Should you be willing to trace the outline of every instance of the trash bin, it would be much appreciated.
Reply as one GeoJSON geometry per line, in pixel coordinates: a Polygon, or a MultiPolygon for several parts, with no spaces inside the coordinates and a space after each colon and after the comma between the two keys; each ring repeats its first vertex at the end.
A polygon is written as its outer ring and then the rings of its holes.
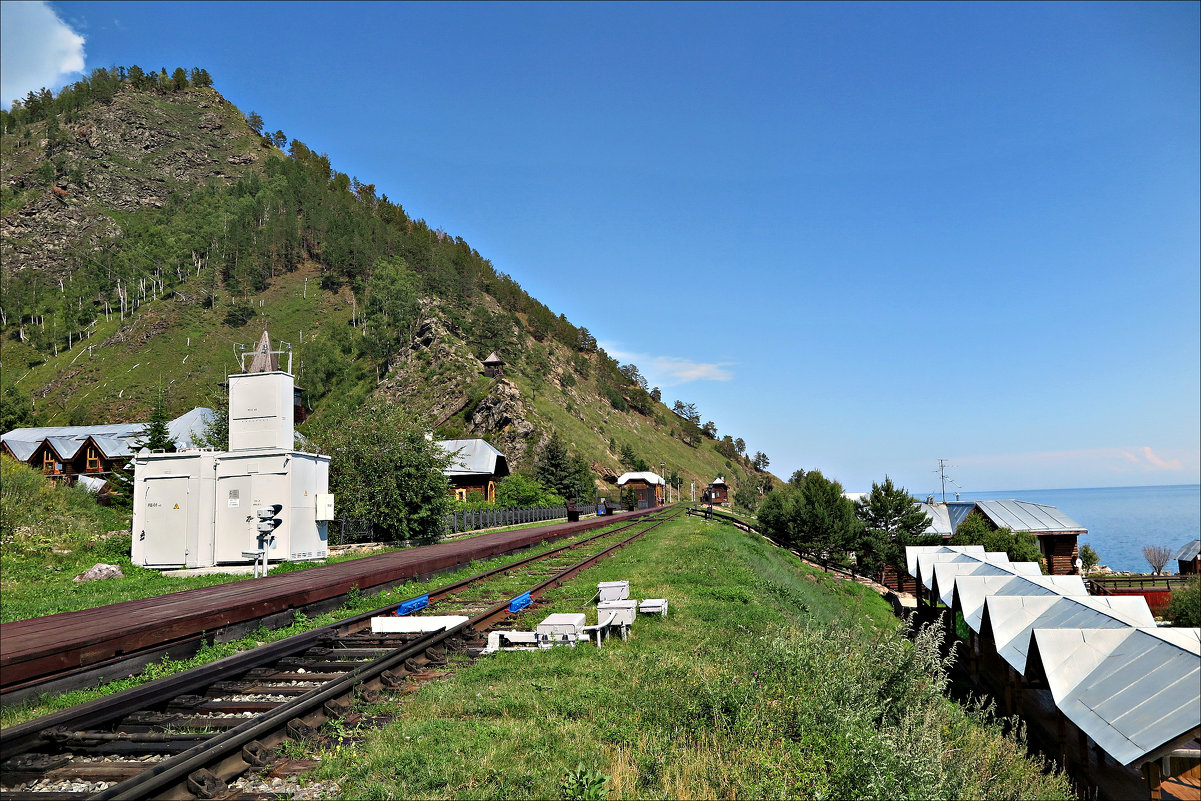
{"type": "Polygon", "coordinates": [[[567,518],[568,522],[579,522],[580,518],[580,510],[575,504],[570,504],[566,507],[567,513],[567,518]]]}

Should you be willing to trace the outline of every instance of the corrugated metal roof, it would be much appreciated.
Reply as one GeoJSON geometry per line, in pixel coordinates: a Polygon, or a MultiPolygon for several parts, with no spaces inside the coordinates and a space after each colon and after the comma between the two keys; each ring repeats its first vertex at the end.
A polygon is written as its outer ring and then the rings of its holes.
{"type": "Polygon", "coordinates": [[[1056,507],[1017,500],[980,500],[974,504],[999,527],[1009,528],[1014,531],[1026,531],[1034,533],[1049,533],[1075,531],[1087,531],[1083,526],[1060,511],[1056,507]]]}
{"type": "Polygon", "coordinates": [[[999,560],[992,562],[980,562],[974,565],[966,563],[938,563],[933,566],[934,578],[931,585],[931,597],[935,597],[949,608],[953,602],[953,596],[957,578],[973,576],[1042,576],[1040,566],[1036,563],[1025,562],[1011,563],[1006,556],[1005,560],[999,560]]]}
{"type": "MultiPolygon", "coordinates": [[[[137,423],[21,428],[3,434],[2,439],[16,453],[18,449],[17,443],[32,443],[33,447],[22,460],[27,460],[41,442],[50,439],[57,452],[65,458],[72,458],[80,446],[88,437],[92,437],[108,457],[132,455],[134,442],[143,436],[147,424],[137,423]],[[69,457],[59,446],[71,452],[69,457]],[[67,443],[67,439],[76,442],[73,446],[67,443]]],[[[216,414],[213,410],[202,407],[197,407],[168,422],[168,431],[179,448],[199,446],[199,437],[216,414]]]]}
{"type": "Polygon", "coordinates": [[[1154,619],[1143,596],[989,596],[985,602],[980,631],[990,635],[998,654],[1020,673],[1024,672],[1032,631],[1037,628],[1125,628],[1133,626],[1155,626],[1154,619]]]}
{"type": "Polygon", "coordinates": [[[1180,548],[1172,558],[1179,561],[1190,561],[1196,558],[1201,552],[1201,539],[1196,539],[1180,548]]]}
{"type": "Polygon", "coordinates": [[[946,505],[952,530],[956,530],[963,521],[976,507],[975,502],[948,502],[946,505]]]}
{"type": "Polygon", "coordinates": [[[907,570],[909,575],[916,578],[918,574],[918,557],[923,554],[948,553],[973,553],[984,554],[984,545],[953,546],[939,545],[906,546],[906,554],[907,570]]]}
{"type": "Polygon", "coordinates": [[[28,461],[41,443],[43,440],[31,441],[25,441],[14,439],[5,439],[3,442],[9,449],[17,460],[24,462],[28,461]]]}
{"type": "Polygon", "coordinates": [[[617,486],[623,486],[630,481],[643,481],[652,485],[660,485],[665,484],[664,479],[657,474],[647,471],[640,472],[627,472],[622,474],[617,481],[617,486]]]}
{"type": "Polygon", "coordinates": [[[1118,628],[1038,628],[1033,631],[1026,677],[1046,680],[1058,708],[1117,762],[1127,765],[1139,762],[1153,752],[1201,727],[1201,629],[1162,629],[1153,626],[1118,628]]]}
{"type": "Polygon", "coordinates": [[[452,463],[443,473],[448,476],[479,475],[508,475],[507,459],[503,454],[483,439],[467,439],[441,440],[436,443],[454,457],[452,463]]]}
{"type": "Polygon", "coordinates": [[[57,454],[65,460],[70,460],[75,457],[86,438],[77,438],[66,436],[56,436],[54,437],[49,437],[45,440],[54,450],[57,454]]]}
{"type": "Polygon", "coordinates": [[[932,589],[934,577],[934,565],[941,563],[956,563],[971,564],[988,563],[1007,566],[1010,564],[1007,554],[1000,552],[984,552],[970,552],[921,554],[918,558],[917,579],[927,590],[932,589]]]}
{"type": "Polygon", "coordinates": [[[1057,595],[1086,596],[1088,592],[1080,576],[1014,575],[999,576],[995,575],[962,575],[955,579],[951,606],[962,614],[967,625],[974,631],[979,632],[985,599],[989,596],[1041,595],[1052,596],[1057,595]]]}
{"type": "Polygon", "coordinates": [[[168,423],[168,430],[178,449],[197,447],[201,445],[200,438],[204,431],[216,417],[216,411],[203,407],[197,407],[176,418],[168,423]]]}

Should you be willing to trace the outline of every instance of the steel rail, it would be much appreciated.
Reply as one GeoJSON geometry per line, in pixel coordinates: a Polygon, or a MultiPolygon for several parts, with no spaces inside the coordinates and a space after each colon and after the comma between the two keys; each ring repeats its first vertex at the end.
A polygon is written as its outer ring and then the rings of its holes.
{"type": "MultiPolygon", "coordinates": [[[[0,730],[0,763],[45,742],[42,732],[51,729],[78,729],[106,724],[127,714],[130,709],[141,709],[168,700],[193,688],[235,676],[261,665],[303,652],[325,638],[346,632],[394,609],[397,604],[389,604],[333,623],[215,661],[162,679],[15,726],[0,730]]],[[[530,563],[550,558],[561,553],[619,533],[639,524],[643,520],[632,520],[610,530],[546,552],[529,556],[440,587],[427,593],[431,599],[444,597],[471,584],[530,563]]]]}
{"type": "MultiPolygon", "coordinates": [[[[407,661],[445,644],[459,635],[485,628],[508,616],[509,600],[505,600],[485,610],[475,617],[451,628],[429,633],[366,666],[357,668],[349,674],[288,702],[262,716],[226,731],[180,754],[158,763],[147,771],[88,797],[90,801],[131,801],[144,798],[185,798],[191,795],[188,784],[203,785],[203,781],[190,778],[215,762],[237,755],[248,744],[264,738],[286,726],[290,721],[320,712],[325,705],[353,692],[355,687],[383,676],[385,672],[404,665],[407,661]]],[[[565,582],[596,562],[638,539],[675,515],[664,518],[638,521],[634,524],[653,522],[646,529],[577,563],[536,585],[528,591],[532,597],[537,597],[552,587],[565,582]]],[[[230,776],[241,772],[235,769],[230,776]]]]}

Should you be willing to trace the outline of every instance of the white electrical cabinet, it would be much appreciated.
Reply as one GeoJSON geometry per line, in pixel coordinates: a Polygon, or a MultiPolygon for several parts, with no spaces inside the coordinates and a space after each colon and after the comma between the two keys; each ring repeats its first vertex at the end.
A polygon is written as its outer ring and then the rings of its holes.
{"type": "Polygon", "coordinates": [[[145,567],[201,567],[249,562],[243,552],[266,550],[267,561],[299,561],[325,558],[328,554],[328,520],[318,520],[317,496],[328,487],[329,457],[301,452],[270,450],[230,452],[195,451],[172,454],[145,454],[137,457],[134,509],[132,561],[145,567]]]}
{"type": "Polygon", "coordinates": [[[334,515],[333,495],[328,494],[329,456],[294,451],[294,381],[291,373],[279,370],[265,331],[249,372],[229,376],[229,435],[227,451],[191,450],[175,453],[141,453],[135,459],[132,562],[149,567],[207,567],[222,564],[248,564],[249,554],[264,550],[267,562],[321,559],[328,555],[327,525],[334,515]]]}
{"type": "Polygon", "coordinates": [[[610,613],[615,614],[611,625],[624,626],[632,625],[636,616],[638,603],[634,600],[600,601],[597,606],[598,616],[598,624],[607,619],[610,613]]]}

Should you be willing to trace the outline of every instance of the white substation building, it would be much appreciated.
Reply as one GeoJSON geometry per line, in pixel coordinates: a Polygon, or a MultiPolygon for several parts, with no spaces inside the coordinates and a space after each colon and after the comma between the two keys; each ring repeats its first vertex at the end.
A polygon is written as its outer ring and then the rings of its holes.
{"type": "Polygon", "coordinates": [[[273,351],[266,331],[254,351],[243,354],[242,372],[228,377],[229,429],[228,450],[190,449],[175,453],[144,453],[136,456],[132,534],[132,562],[147,567],[209,567],[224,564],[324,559],[328,554],[328,522],[334,517],[333,496],[328,493],[329,457],[295,450],[294,411],[296,393],[289,350],[287,371],[280,369],[278,356],[285,351],[273,351]],[[252,357],[249,369],[245,365],[245,358],[252,357]]]}

